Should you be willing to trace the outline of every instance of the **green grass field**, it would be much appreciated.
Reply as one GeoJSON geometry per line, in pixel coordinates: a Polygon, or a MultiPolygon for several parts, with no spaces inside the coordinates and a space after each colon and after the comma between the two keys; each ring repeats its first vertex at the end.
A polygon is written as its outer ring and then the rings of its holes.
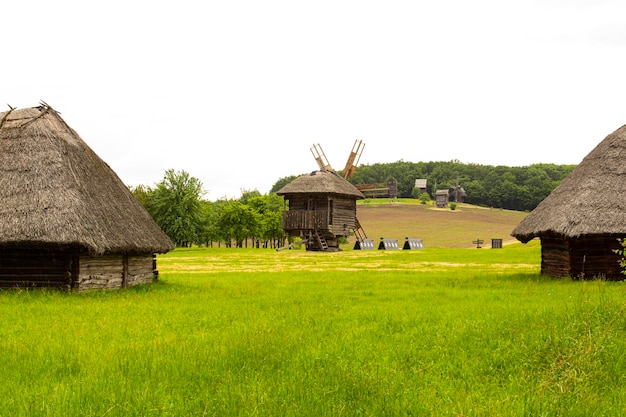
{"type": "Polygon", "coordinates": [[[179,249],[158,257],[161,281],[154,285],[113,292],[73,293],[16,290],[0,292],[0,416],[534,416],[626,416],[626,287],[620,282],[556,280],[539,275],[539,243],[526,245],[512,244],[500,249],[427,248],[420,251],[348,251],[333,253],[252,249],[179,249]]]}

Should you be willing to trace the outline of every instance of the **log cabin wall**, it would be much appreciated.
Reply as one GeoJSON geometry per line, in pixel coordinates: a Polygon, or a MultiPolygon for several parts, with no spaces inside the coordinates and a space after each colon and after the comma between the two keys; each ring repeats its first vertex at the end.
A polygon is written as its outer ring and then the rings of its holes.
{"type": "Polygon", "coordinates": [[[156,276],[156,265],[152,254],[126,256],[122,255],[108,255],[93,257],[85,254],[79,255],[78,251],[53,249],[0,249],[0,287],[45,287],[83,290],[98,289],[114,289],[153,282],[156,276]]]}
{"type": "Polygon", "coordinates": [[[297,235],[299,231],[313,230],[328,231],[332,231],[332,235],[339,236],[349,236],[350,230],[354,229],[356,225],[356,200],[349,198],[337,196],[321,195],[310,194],[312,195],[294,195],[288,196],[289,204],[289,210],[285,211],[283,215],[283,229],[288,232],[297,235]]]}
{"type": "Polygon", "coordinates": [[[541,273],[547,275],[558,278],[569,277],[571,272],[570,263],[570,250],[569,241],[562,239],[541,237],[541,273]]]}
{"type": "Polygon", "coordinates": [[[571,244],[571,269],[572,277],[581,277],[587,279],[602,277],[609,280],[621,280],[625,277],[621,272],[621,268],[619,264],[619,256],[612,251],[621,247],[615,237],[594,236],[576,239],[572,239],[571,244]]]}
{"type": "Polygon", "coordinates": [[[0,252],[0,287],[50,287],[71,288],[72,284],[73,258],[70,252],[56,249],[12,248],[2,248],[0,252]]]}
{"type": "Polygon", "coordinates": [[[115,255],[105,255],[94,257],[87,255],[81,255],[80,260],[78,284],[77,288],[81,291],[99,289],[114,289],[123,287],[124,269],[124,256],[117,254],[115,255]]]}
{"type": "Polygon", "coordinates": [[[336,198],[333,202],[333,207],[331,223],[333,233],[337,236],[349,237],[350,231],[356,228],[356,200],[344,198],[336,198]]]}
{"type": "Polygon", "coordinates": [[[590,279],[601,277],[611,280],[621,280],[626,277],[622,274],[618,256],[612,251],[620,247],[615,237],[605,236],[592,236],[575,239],[553,238],[541,237],[541,251],[542,255],[541,268],[541,273],[555,277],[566,277],[590,279]]]}
{"type": "Polygon", "coordinates": [[[154,282],[157,273],[156,266],[153,262],[153,255],[148,254],[146,255],[128,256],[128,270],[127,285],[131,286],[150,283],[154,282]]]}
{"type": "Polygon", "coordinates": [[[113,255],[105,255],[94,257],[83,255],[80,258],[80,263],[78,283],[77,288],[81,291],[97,289],[114,289],[141,284],[154,282],[155,271],[152,254],[130,256],[115,254],[113,255]]]}

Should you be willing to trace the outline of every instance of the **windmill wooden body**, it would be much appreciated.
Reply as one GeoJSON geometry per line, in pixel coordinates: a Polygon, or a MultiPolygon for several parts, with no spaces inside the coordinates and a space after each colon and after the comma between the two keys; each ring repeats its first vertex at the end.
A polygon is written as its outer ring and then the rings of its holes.
{"type": "Polygon", "coordinates": [[[283,229],[292,237],[300,237],[308,250],[319,251],[334,251],[339,250],[339,238],[350,236],[351,231],[359,238],[363,240],[366,236],[356,217],[356,200],[365,198],[363,194],[347,180],[353,173],[362,153],[364,146],[363,142],[356,140],[343,172],[343,177],[337,174],[332,168],[319,144],[313,146],[311,150],[320,169],[309,174],[301,176],[280,189],[276,194],[284,196],[288,208],[283,215],[283,229]]]}

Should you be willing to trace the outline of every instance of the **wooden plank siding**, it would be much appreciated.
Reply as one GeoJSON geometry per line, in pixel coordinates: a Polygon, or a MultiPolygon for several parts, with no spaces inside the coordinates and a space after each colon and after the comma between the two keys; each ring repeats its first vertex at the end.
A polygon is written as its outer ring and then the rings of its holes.
{"type": "Polygon", "coordinates": [[[307,230],[328,230],[329,226],[329,210],[295,210],[291,209],[283,213],[283,229],[288,232],[292,231],[307,230]]]}
{"type": "Polygon", "coordinates": [[[356,228],[356,210],[351,210],[339,209],[335,208],[333,212],[332,231],[334,235],[339,236],[347,237],[350,235],[350,231],[356,228]]]}
{"type": "MultiPolygon", "coordinates": [[[[354,200],[338,199],[333,199],[328,201],[325,207],[329,207],[329,209],[295,209],[293,204],[290,204],[290,210],[283,212],[283,230],[293,235],[298,235],[300,231],[311,231],[315,230],[332,232],[334,236],[343,236],[347,237],[356,226],[356,203],[354,200]]],[[[302,205],[295,204],[297,207],[302,205]]]]}
{"type": "Polygon", "coordinates": [[[600,277],[611,280],[619,280],[624,279],[619,262],[619,256],[612,251],[620,247],[616,238],[608,236],[592,236],[573,239],[564,239],[556,237],[541,237],[541,273],[555,277],[570,277],[578,279],[591,279],[600,277]]]}

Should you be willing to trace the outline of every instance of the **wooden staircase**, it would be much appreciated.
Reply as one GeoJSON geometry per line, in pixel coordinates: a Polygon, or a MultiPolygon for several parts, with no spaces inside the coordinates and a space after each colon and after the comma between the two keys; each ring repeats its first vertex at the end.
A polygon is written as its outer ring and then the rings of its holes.
{"type": "Polygon", "coordinates": [[[324,237],[320,235],[319,231],[317,230],[315,230],[314,235],[318,244],[322,251],[326,251],[330,248],[329,247],[324,237]]]}

